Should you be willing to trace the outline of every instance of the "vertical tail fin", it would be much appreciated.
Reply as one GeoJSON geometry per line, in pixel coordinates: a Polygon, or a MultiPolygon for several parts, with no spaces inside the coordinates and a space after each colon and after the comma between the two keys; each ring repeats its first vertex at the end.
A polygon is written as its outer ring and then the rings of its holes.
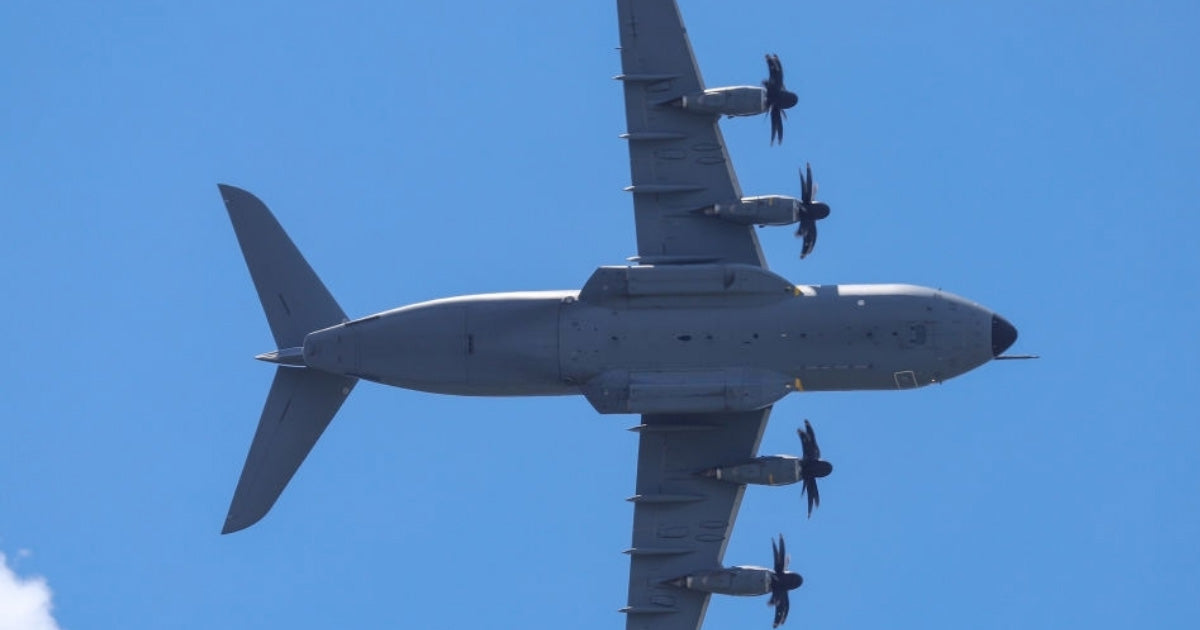
{"type": "Polygon", "coordinates": [[[262,355],[275,362],[298,366],[280,366],[277,370],[221,533],[230,533],[253,525],[269,511],[358,380],[303,367],[303,359],[296,353],[308,333],[346,321],[345,314],[265,205],[253,195],[236,187],[218,185],[279,351],[262,355]]]}

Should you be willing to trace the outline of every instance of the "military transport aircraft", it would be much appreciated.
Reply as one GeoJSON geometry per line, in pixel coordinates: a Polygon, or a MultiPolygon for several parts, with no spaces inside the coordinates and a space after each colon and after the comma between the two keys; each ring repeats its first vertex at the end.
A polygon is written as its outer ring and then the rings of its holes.
{"type": "Polygon", "coordinates": [[[264,204],[246,191],[222,184],[219,188],[274,337],[276,349],[256,358],[279,364],[224,525],[223,534],[249,527],[267,513],[359,379],[421,391],[478,396],[582,395],[601,414],[641,414],[634,511],[626,627],[659,630],[695,630],[702,622],[710,594],[773,593],[777,618],[799,576],[786,572],[781,538],[772,570],[721,564],[746,485],[801,482],[815,503],[815,478],[827,473],[810,426],[801,433],[805,457],[756,456],[772,404],[787,394],[802,391],[910,389],[944,381],[999,357],[1018,336],[1012,324],[981,305],[938,290],[900,284],[813,286],[793,283],[769,271],[756,235],[756,225],[809,224],[814,242],[816,210],[808,176],[803,199],[782,196],[742,197],[718,123],[725,110],[718,104],[705,111],[679,105],[707,95],[674,0],[618,0],[622,71],[631,173],[638,250],[630,265],[599,267],[579,290],[468,295],[425,302],[349,320],[264,204]]]}

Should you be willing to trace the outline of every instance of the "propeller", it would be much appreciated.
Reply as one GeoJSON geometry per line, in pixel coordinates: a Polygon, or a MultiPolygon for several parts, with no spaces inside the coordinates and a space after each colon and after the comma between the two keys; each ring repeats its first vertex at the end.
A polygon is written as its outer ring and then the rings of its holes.
{"type": "Polygon", "coordinates": [[[780,533],[778,545],[772,539],[774,562],[773,573],[771,577],[771,597],[767,605],[775,605],[774,628],[778,627],[786,621],[790,607],[788,591],[796,589],[802,585],[804,579],[800,575],[786,570],[790,560],[786,553],[785,542],[780,533]]]}
{"type": "Polygon", "coordinates": [[[771,144],[775,144],[776,138],[782,145],[783,133],[783,121],[786,117],[784,110],[795,106],[798,101],[798,96],[784,88],[782,65],[777,55],[767,53],[766,58],[769,74],[768,79],[762,82],[766,90],[766,104],[770,113],[771,127],[771,144]]]}
{"type": "Polygon", "coordinates": [[[805,419],[805,429],[797,431],[802,443],[802,449],[801,472],[803,484],[802,493],[807,495],[808,505],[808,515],[811,519],[813,508],[819,506],[820,498],[816,479],[826,477],[831,473],[833,468],[831,463],[821,459],[819,446],[817,444],[814,432],[809,420],[805,419]]]}
{"type": "Polygon", "coordinates": [[[813,179],[811,164],[806,163],[806,170],[800,173],[802,195],[798,218],[799,218],[799,225],[795,236],[803,239],[801,260],[810,254],[815,246],[817,235],[816,221],[827,217],[830,213],[830,208],[827,204],[814,200],[816,189],[813,179]]]}

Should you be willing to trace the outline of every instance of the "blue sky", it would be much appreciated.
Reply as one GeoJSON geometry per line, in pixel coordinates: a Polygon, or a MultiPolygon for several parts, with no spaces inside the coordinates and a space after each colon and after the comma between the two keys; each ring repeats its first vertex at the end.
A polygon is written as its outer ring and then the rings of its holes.
{"type": "MultiPolygon", "coordinates": [[[[17,2],[0,4],[0,169],[4,344],[0,484],[0,628],[504,627],[622,628],[633,483],[636,417],[597,416],[583,399],[458,399],[361,384],[272,512],[249,531],[218,536],[273,371],[251,357],[271,348],[270,336],[214,184],[241,185],[265,199],[351,316],[450,294],[580,287],[596,265],[619,263],[634,250],[620,84],[613,2],[301,3],[17,2]],[[4,625],[21,600],[35,609],[50,598],[42,624],[4,625]]],[[[808,260],[787,228],[760,231],[773,270],[800,283],[906,282],[944,288],[997,309],[1021,329],[1014,351],[1042,354],[1040,362],[998,363],[923,391],[795,395],[776,406],[762,451],[798,452],[794,429],[810,417],[836,473],[822,483],[823,507],[807,521],[798,488],[750,488],[725,560],[766,564],[770,537],[782,531],[806,585],[794,597],[790,627],[1194,628],[1200,620],[1200,425],[1194,397],[1199,373],[1200,48],[1194,35],[1200,12],[1194,2],[760,2],[749,4],[682,0],[682,9],[707,85],[754,84],[764,76],[763,52],[778,52],[801,105],[791,111],[785,145],[770,148],[765,117],[722,122],[744,192],[797,194],[797,168],[809,160],[832,211],[808,260]]],[[[715,598],[705,628],[768,627],[765,600],[715,598]]]]}

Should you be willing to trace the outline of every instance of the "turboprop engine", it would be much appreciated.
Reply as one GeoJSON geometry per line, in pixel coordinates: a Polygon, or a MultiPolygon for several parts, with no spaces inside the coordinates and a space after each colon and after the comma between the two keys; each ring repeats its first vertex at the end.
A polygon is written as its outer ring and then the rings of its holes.
{"type": "Polygon", "coordinates": [[[692,112],[731,116],[751,116],[761,114],[768,110],[767,93],[765,88],[750,86],[737,86],[710,89],[697,93],[690,94],[671,100],[667,104],[692,112]]]}
{"type": "Polygon", "coordinates": [[[735,484],[786,485],[800,481],[804,482],[802,493],[808,495],[808,514],[811,518],[812,510],[819,505],[820,497],[816,479],[828,476],[833,470],[832,464],[822,459],[811,423],[806,419],[804,429],[798,430],[798,434],[802,443],[803,457],[799,458],[786,455],[761,456],[745,462],[706,469],[697,473],[702,476],[735,484]]]}
{"type": "Polygon", "coordinates": [[[763,456],[744,463],[707,469],[699,473],[703,476],[735,484],[776,485],[786,485],[798,482],[803,478],[801,459],[787,456],[763,456]]]}
{"type": "Polygon", "coordinates": [[[715,217],[730,222],[746,225],[772,226],[791,225],[800,220],[802,200],[789,196],[769,195],[767,196],[745,197],[734,203],[716,204],[699,209],[697,213],[715,217]]]}
{"type": "Polygon", "coordinates": [[[680,588],[718,594],[740,596],[756,596],[770,593],[773,574],[769,569],[750,566],[739,566],[699,572],[663,582],[680,588]]]}
{"type": "Polygon", "coordinates": [[[786,621],[790,609],[789,592],[801,586],[804,580],[801,575],[787,570],[790,560],[781,534],[778,545],[772,540],[774,564],[773,569],[751,566],[737,566],[697,572],[662,582],[683,589],[717,594],[741,596],[772,595],[769,604],[775,606],[774,627],[778,627],[786,621]]]}

